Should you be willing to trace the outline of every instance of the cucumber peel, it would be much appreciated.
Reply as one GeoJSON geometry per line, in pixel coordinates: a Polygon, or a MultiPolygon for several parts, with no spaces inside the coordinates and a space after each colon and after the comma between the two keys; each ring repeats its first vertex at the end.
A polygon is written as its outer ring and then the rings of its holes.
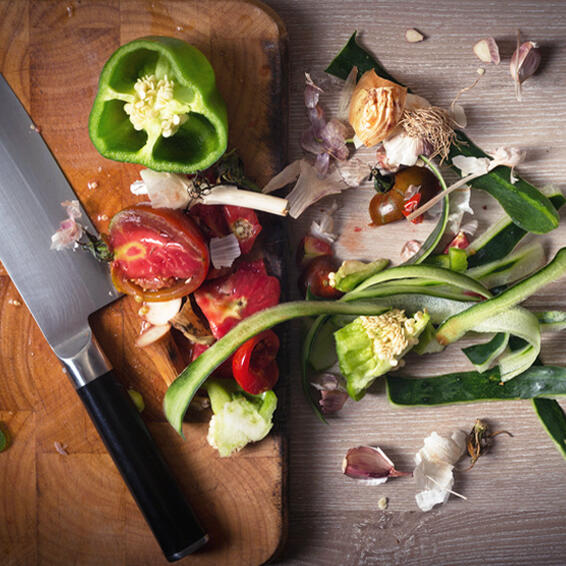
{"type": "Polygon", "coordinates": [[[552,399],[542,398],[534,398],[532,402],[534,409],[547,432],[565,459],[566,459],[566,416],[558,402],[552,399]]]}
{"type": "Polygon", "coordinates": [[[334,301],[296,301],[282,304],[258,312],[243,320],[186,367],[171,385],[166,392],[163,403],[165,416],[176,431],[182,436],[182,423],[184,415],[194,395],[204,383],[210,374],[242,344],[257,334],[280,323],[297,318],[327,314],[339,314],[368,315],[381,314],[388,307],[360,301],[351,304],[334,301]]]}
{"type": "Polygon", "coordinates": [[[482,373],[476,371],[458,372],[427,378],[413,378],[390,374],[386,376],[387,390],[390,401],[395,405],[414,406],[426,406],[487,401],[530,399],[541,397],[552,398],[566,397],[566,368],[534,365],[510,381],[503,382],[497,367],[482,373]]]}
{"type": "MultiPolygon", "coordinates": [[[[473,179],[469,183],[472,187],[486,191],[497,200],[516,225],[524,230],[539,234],[546,233],[556,228],[559,223],[559,216],[551,201],[540,191],[532,185],[519,177],[514,184],[510,182],[511,168],[503,166],[498,166],[488,173],[473,179]]],[[[448,158],[448,163],[452,164],[452,159],[457,155],[463,155],[467,157],[485,158],[489,156],[472,142],[462,131],[456,130],[456,141],[452,144],[448,158]]],[[[459,173],[459,168],[453,167],[459,173]]]]}
{"type": "Polygon", "coordinates": [[[447,320],[438,330],[436,336],[439,343],[446,345],[458,340],[466,333],[475,329],[481,321],[494,316],[501,315],[536,292],[542,287],[563,276],[566,272],[566,248],[561,248],[550,263],[534,274],[495,297],[483,302],[479,303],[447,320]]]}

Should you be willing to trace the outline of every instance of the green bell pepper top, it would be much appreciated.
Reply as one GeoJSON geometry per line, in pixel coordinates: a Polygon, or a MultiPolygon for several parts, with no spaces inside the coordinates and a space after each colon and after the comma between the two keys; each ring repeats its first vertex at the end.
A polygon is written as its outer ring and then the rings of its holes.
{"type": "Polygon", "coordinates": [[[99,81],[99,89],[92,108],[89,121],[89,135],[96,149],[105,157],[118,161],[138,163],[157,171],[189,173],[205,169],[217,161],[226,150],[228,134],[226,106],[216,86],[214,71],[205,56],[197,49],[181,40],[167,37],[151,36],[132,41],[115,51],[103,68],[99,81]]]}

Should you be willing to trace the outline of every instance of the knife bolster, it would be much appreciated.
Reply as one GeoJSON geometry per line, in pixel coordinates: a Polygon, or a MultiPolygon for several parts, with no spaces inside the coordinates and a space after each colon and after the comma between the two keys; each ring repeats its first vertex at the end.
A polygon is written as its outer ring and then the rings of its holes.
{"type": "Polygon", "coordinates": [[[70,357],[60,357],[67,370],[68,375],[75,388],[78,389],[83,386],[108,372],[111,368],[110,364],[92,333],[89,326],[87,339],[85,345],[81,347],[77,354],[70,357]]]}

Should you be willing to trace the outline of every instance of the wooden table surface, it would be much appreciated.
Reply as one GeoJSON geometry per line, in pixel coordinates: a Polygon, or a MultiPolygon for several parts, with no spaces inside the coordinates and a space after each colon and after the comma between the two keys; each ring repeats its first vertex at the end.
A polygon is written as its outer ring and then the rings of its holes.
{"type": "MultiPolygon", "coordinates": [[[[542,428],[528,401],[452,406],[430,409],[399,409],[390,406],[379,383],[360,403],[348,402],[342,412],[327,425],[318,422],[303,397],[295,361],[288,396],[288,539],[276,563],[287,565],[364,565],[383,564],[416,565],[467,564],[564,564],[566,549],[566,463],[542,428]],[[468,430],[478,416],[515,434],[513,438],[500,437],[492,451],[469,472],[457,475],[454,489],[469,498],[465,501],[452,497],[447,504],[425,514],[419,511],[414,500],[415,486],[410,478],[393,479],[383,486],[368,487],[347,479],[340,472],[341,461],[348,448],[362,444],[381,445],[401,469],[413,469],[414,455],[429,432],[449,433],[456,429],[468,430]],[[379,511],[378,499],[388,497],[388,509],[379,511]]],[[[308,124],[303,104],[304,71],[332,86],[322,71],[355,29],[364,45],[375,53],[392,74],[437,105],[448,105],[459,90],[474,81],[480,63],[471,52],[474,41],[491,35],[499,41],[503,61],[498,67],[489,66],[478,86],[460,99],[468,114],[470,136],[487,150],[503,145],[518,145],[528,150],[528,161],[519,168],[525,177],[538,186],[550,184],[566,189],[563,172],[566,155],[566,2],[514,1],[411,1],[267,0],[283,19],[289,35],[290,76],[289,159],[301,157],[300,134],[308,124]],[[525,84],[523,103],[516,102],[507,66],[519,27],[524,38],[541,42],[543,57],[540,73],[525,84]],[[414,26],[427,36],[423,43],[407,44],[403,32],[414,26]]],[[[336,249],[343,257],[382,255],[391,237],[367,228],[366,209],[371,193],[352,190],[338,197],[337,229],[342,233],[336,249]]],[[[457,347],[427,361],[415,371],[432,374],[467,367],[457,347]]],[[[550,286],[528,302],[538,309],[566,309],[564,281],[550,286]]],[[[547,363],[566,365],[565,335],[546,336],[542,354],[547,363]]],[[[474,196],[481,227],[497,216],[497,205],[474,196]]],[[[549,254],[566,243],[566,221],[561,227],[542,239],[549,254]]],[[[314,215],[311,211],[298,221],[289,221],[290,241],[295,242],[307,229],[314,215]]],[[[300,343],[294,339],[296,360],[300,343]]],[[[290,327],[300,331],[300,323],[290,327]]]]}
{"type": "MultiPolygon", "coordinates": [[[[348,402],[342,413],[327,426],[318,422],[304,401],[297,379],[291,385],[289,426],[289,538],[281,564],[337,565],[397,564],[401,565],[456,564],[564,564],[566,560],[566,463],[543,430],[528,401],[454,406],[426,409],[397,409],[389,405],[379,385],[359,403],[348,402]],[[514,438],[500,437],[492,452],[467,473],[456,476],[455,490],[469,497],[466,502],[452,496],[446,505],[422,514],[415,505],[413,480],[401,478],[376,487],[366,487],[341,476],[340,462],[348,448],[360,444],[380,444],[402,469],[412,469],[414,456],[428,433],[470,428],[477,416],[513,432],[514,438]],[[389,498],[389,509],[380,512],[376,504],[382,495],[389,498]]],[[[550,184],[566,189],[563,172],[566,155],[566,2],[514,1],[413,1],[267,0],[285,22],[289,35],[290,81],[290,160],[302,156],[298,139],[307,122],[303,104],[304,71],[322,79],[324,68],[356,29],[363,44],[374,52],[389,72],[437,105],[448,105],[459,90],[474,81],[479,63],[471,50],[474,42],[491,35],[499,42],[503,62],[497,67],[490,66],[477,87],[460,98],[469,118],[468,134],[486,149],[515,144],[528,150],[528,159],[520,168],[522,175],[539,186],[550,184]],[[538,74],[524,85],[524,102],[516,102],[508,69],[518,27],[524,38],[540,42],[544,60],[538,74]],[[427,37],[423,43],[409,44],[403,39],[406,28],[416,27],[427,37]]],[[[370,197],[352,190],[337,200],[342,207],[337,214],[338,229],[344,230],[337,249],[347,253],[355,216],[363,217],[370,197]]],[[[566,302],[565,281],[550,286],[530,303],[539,307],[565,308],[566,302]]],[[[543,352],[546,363],[566,364],[565,334],[545,337],[543,352]]],[[[448,371],[456,364],[467,367],[454,347],[421,372],[448,371]]],[[[550,236],[542,236],[549,252],[566,244],[566,223],[562,212],[562,225],[550,236]]],[[[298,236],[309,226],[310,214],[290,224],[290,232],[298,236]]],[[[487,201],[488,211],[478,210],[480,225],[497,207],[487,201]]],[[[371,237],[363,230],[364,241],[371,237]]]]}

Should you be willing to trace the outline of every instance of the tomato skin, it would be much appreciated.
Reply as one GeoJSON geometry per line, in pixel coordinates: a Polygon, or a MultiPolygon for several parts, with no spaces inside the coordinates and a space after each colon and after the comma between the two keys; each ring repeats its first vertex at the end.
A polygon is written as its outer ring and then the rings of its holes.
{"type": "Polygon", "coordinates": [[[114,216],[110,225],[109,244],[115,256],[111,266],[112,278],[117,289],[127,294],[135,295],[146,301],[163,301],[188,295],[201,285],[205,278],[209,267],[209,255],[208,248],[199,229],[193,221],[181,211],[168,209],[157,209],[145,204],[139,204],[120,211],[114,216]]]}
{"type": "Polygon", "coordinates": [[[194,296],[199,307],[208,321],[213,335],[217,339],[222,337],[241,320],[256,312],[275,305],[279,302],[280,290],[280,284],[277,278],[266,274],[263,261],[248,263],[242,263],[237,271],[227,276],[208,281],[195,291],[194,296]]]}
{"type": "Polygon", "coordinates": [[[244,391],[256,395],[273,388],[279,377],[279,370],[275,360],[279,346],[279,340],[276,334],[271,330],[265,330],[247,341],[236,350],[232,360],[232,372],[235,379],[244,391]]]}
{"type": "Polygon", "coordinates": [[[324,255],[315,258],[308,264],[299,277],[299,289],[305,297],[308,289],[316,297],[328,299],[336,299],[341,297],[343,293],[331,286],[328,277],[330,273],[336,271],[334,261],[332,257],[324,255]]]}
{"type": "Polygon", "coordinates": [[[228,205],[224,205],[223,209],[226,220],[230,229],[238,240],[242,254],[246,254],[250,252],[253,246],[255,241],[262,229],[255,211],[251,209],[243,207],[228,205]]]}

